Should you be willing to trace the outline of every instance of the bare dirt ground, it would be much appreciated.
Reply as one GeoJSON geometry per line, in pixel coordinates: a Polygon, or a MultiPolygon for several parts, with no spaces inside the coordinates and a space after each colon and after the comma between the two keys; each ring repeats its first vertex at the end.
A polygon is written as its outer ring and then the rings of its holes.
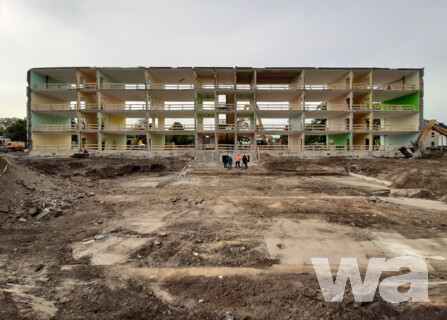
{"type": "Polygon", "coordinates": [[[447,319],[447,202],[447,159],[294,159],[265,157],[247,171],[235,170],[229,171],[219,167],[205,167],[191,158],[139,159],[95,158],[89,159],[36,159],[0,156],[0,319],[226,319],[281,319],[447,319]],[[382,300],[377,293],[372,303],[355,303],[349,284],[342,303],[325,302],[310,261],[310,257],[326,257],[336,266],[342,257],[356,257],[363,270],[370,257],[391,257],[411,255],[424,259],[429,265],[429,302],[392,304],[382,300]]]}

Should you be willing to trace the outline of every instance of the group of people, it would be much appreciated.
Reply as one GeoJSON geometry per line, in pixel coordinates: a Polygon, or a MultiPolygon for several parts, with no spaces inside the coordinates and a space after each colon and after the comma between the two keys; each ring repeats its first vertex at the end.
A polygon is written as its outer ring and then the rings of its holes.
{"type": "MultiPolygon", "coordinates": [[[[248,169],[248,162],[250,162],[250,156],[244,154],[241,158],[241,154],[237,154],[235,161],[235,168],[241,168],[244,170],[248,169]],[[241,165],[241,160],[242,162],[242,168],[241,165]]],[[[233,157],[230,155],[224,154],[222,157],[223,166],[229,170],[231,170],[233,165],[233,157]]]]}

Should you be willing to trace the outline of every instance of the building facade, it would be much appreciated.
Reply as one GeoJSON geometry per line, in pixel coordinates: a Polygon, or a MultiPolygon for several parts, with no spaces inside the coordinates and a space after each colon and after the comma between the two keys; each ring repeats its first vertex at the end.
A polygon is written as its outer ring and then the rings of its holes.
{"type": "Polygon", "coordinates": [[[31,150],[56,152],[82,150],[111,151],[214,150],[258,150],[298,152],[313,151],[393,151],[416,140],[423,126],[423,69],[345,68],[250,68],[188,67],[180,68],[158,67],[118,68],[68,67],[64,68],[34,68],[28,71],[28,142],[31,150]]]}

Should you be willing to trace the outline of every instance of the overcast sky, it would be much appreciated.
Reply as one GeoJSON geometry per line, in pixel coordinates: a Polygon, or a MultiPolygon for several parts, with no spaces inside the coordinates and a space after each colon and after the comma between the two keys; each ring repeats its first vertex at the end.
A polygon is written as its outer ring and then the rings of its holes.
{"type": "Polygon", "coordinates": [[[402,68],[425,67],[425,114],[426,118],[447,122],[447,0],[377,0],[373,1],[351,0],[296,0],[292,1],[230,0],[185,1],[81,0],[0,0],[0,117],[24,117],[26,113],[26,71],[33,67],[86,66],[173,66],[319,67],[379,67],[402,68]]]}

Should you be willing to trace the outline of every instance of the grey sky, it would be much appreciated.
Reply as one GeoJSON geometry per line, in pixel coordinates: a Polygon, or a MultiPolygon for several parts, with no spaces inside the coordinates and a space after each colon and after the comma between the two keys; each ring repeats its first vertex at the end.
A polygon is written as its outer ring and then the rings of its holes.
{"type": "Polygon", "coordinates": [[[26,71],[33,67],[84,66],[174,66],[321,67],[385,67],[396,68],[425,67],[425,118],[434,118],[447,123],[447,71],[447,0],[377,0],[373,1],[351,0],[262,1],[258,0],[183,1],[83,0],[0,0],[0,117],[24,117],[26,113],[26,71]]]}

